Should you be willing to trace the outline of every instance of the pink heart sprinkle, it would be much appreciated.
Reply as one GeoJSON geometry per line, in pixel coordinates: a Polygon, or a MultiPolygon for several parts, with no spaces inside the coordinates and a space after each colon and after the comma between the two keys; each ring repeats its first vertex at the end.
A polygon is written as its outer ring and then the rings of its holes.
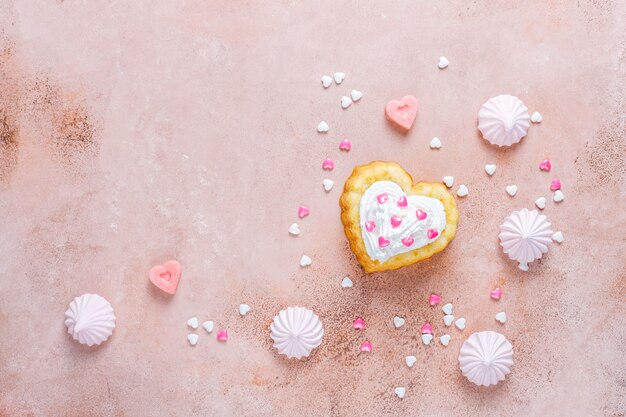
{"type": "Polygon", "coordinates": [[[357,330],[360,330],[365,329],[365,322],[362,318],[358,318],[353,321],[353,328],[357,330]]]}
{"type": "Polygon", "coordinates": [[[390,242],[391,241],[387,239],[382,236],[381,235],[378,239],[379,246],[382,248],[389,246],[390,242]]]}
{"type": "Polygon", "coordinates": [[[414,238],[412,237],[404,237],[406,238],[402,238],[401,241],[405,246],[410,247],[414,242],[414,238]]]}
{"type": "Polygon", "coordinates": [[[539,165],[539,169],[542,171],[544,171],[549,172],[551,168],[551,164],[549,160],[548,159],[544,159],[546,160],[541,161],[539,165]]]}
{"type": "Polygon", "coordinates": [[[347,139],[343,139],[340,143],[339,148],[340,150],[349,151],[351,150],[351,142],[347,139]]]}
{"type": "Polygon", "coordinates": [[[403,196],[399,198],[397,204],[398,207],[407,207],[408,204],[407,199],[405,196],[403,196]]]}
{"type": "Polygon", "coordinates": [[[324,160],[322,164],[322,168],[325,170],[332,170],[334,167],[334,162],[329,158],[328,158],[324,160]]]}
{"type": "Polygon", "coordinates": [[[561,183],[559,179],[557,178],[553,178],[550,185],[550,189],[553,191],[560,190],[561,188],[561,183]]]}
{"type": "Polygon", "coordinates": [[[398,228],[402,222],[402,218],[397,216],[392,216],[390,220],[391,224],[393,228],[398,228]]]}
{"type": "Polygon", "coordinates": [[[374,221],[366,221],[365,224],[366,229],[368,232],[372,232],[376,226],[374,221]]]}
{"type": "Polygon", "coordinates": [[[380,204],[383,204],[387,202],[388,198],[388,194],[387,193],[383,193],[376,196],[377,200],[380,204]]]}
{"type": "Polygon", "coordinates": [[[310,210],[307,206],[301,205],[298,209],[298,216],[301,218],[303,218],[309,215],[310,211],[310,210]]]}
{"type": "Polygon", "coordinates": [[[428,239],[432,239],[436,238],[439,234],[439,232],[435,229],[428,229],[427,233],[428,239]]]}
{"type": "Polygon", "coordinates": [[[430,295],[429,299],[429,303],[431,306],[435,306],[440,303],[442,297],[434,293],[430,295]]]}
{"type": "Polygon", "coordinates": [[[219,341],[226,342],[228,339],[228,333],[226,329],[221,329],[217,334],[217,340],[219,341]]]}
{"type": "Polygon", "coordinates": [[[427,213],[420,209],[417,209],[416,211],[416,215],[418,219],[419,220],[423,220],[427,218],[427,213]]]}
{"type": "Polygon", "coordinates": [[[363,352],[372,352],[373,348],[371,343],[369,341],[364,341],[361,345],[360,347],[360,351],[363,352]]]}
{"type": "Polygon", "coordinates": [[[494,288],[496,289],[491,290],[490,295],[492,299],[498,300],[501,298],[502,294],[502,290],[498,287],[494,288]]]}
{"type": "Polygon", "coordinates": [[[433,334],[433,330],[432,326],[428,323],[427,323],[422,326],[421,331],[422,334],[433,334]]]}

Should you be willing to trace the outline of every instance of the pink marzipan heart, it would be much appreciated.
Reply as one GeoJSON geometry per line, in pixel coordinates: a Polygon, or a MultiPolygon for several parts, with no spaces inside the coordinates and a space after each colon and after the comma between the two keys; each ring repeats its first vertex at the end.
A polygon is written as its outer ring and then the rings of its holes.
{"type": "Polygon", "coordinates": [[[173,295],[177,289],[181,274],[181,266],[177,261],[171,260],[162,265],[157,265],[150,269],[149,274],[150,281],[158,288],[167,293],[173,295]]]}
{"type": "Polygon", "coordinates": [[[418,107],[418,102],[416,98],[410,95],[406,96],[399,100],[392,100],[388,102],[385,108],[385,114],[388,119],[400,127],[407,131],[411,128],[417,115],[418,107]]]}

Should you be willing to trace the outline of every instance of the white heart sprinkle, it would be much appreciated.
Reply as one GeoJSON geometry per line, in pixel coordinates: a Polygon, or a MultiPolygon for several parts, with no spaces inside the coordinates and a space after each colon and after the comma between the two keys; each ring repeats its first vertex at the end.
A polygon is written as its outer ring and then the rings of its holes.
{"type": "Polygon", "coordinates": [[[451,339],[451,336],[446,334],[447,335],[444,335],[439,338],[440,342],[443,346],[448,346],[449,343],[451,339]]]}
{"type": "Polygon", "coordinates": [[[393,320],[394,325],[397,329],[398,328],[402,327],[405,323],[405,319],[398,316],[395,316],[393,320]]]}
{"type": "Polygon", "coordinates": [[[190,327],[197,330],[199,322],[197,317],[194,317],[189,319],[188,318],[187,325],[190,327]]]}
{"type": "Polygon", "coordinates": [[[305,267],[311,265],[312,263],[312,261],[310,257],[306,255],[303,255],[300,260],[300,265],[301,267],[305,267]]]}
{"type": "Polygon", "coordinates": [[[331,85],[333,80],[332,77],[325,75],[321,77],[321,79],[323,87],[326,88],[327,88],[331,85]]]}
{"type": "Polygon", "coordinates": [[[290,234],[296,236],[300,234],[300,231],[299,226],[297,223],[293,223],[289,228],[288,231],[290,234]]]}
{"type": "Polygon", "coordinates": [[[251,307],[249,305],[245,304],[240,304],[239,307],[239,314],[242,316],[244,316],[251,311],[251,307]]]}
{"type": "Polygon", "coordinates": [[[552,239],[556,242],[561,243],[564,241],[564,237],[561,231],[557,231],[552,235],[552,239]]]}
{"type": "Polygon", "coordinates": [[[355,102],[361,99],[363,95],[363,94],[361,91],[357,90],[352,90],[351,93],[351,97],[354,102],[355,102]]]}
{"type": "Polygon", "coordinates": [[[456,320],[455,325],[458,329],[463,330],[465,329],[466,325],[466,319],[464,318],[458,318],[460,319],[456,320]]]}
{"type": "Polygon", "coordinates": [[[346,96],[342,96],[341,99],[341,107],[344,109],[348,108],[352,103],[352,99],[346,96]]]}
{"type": "Polygon", "coordinates": [[[406,389],[403,387],[398,387],[394,389],[394,392],[397,397],[401,399],[404,398],[406,393],[406,389]]]}
{"type": "Polygon", "coordinates": [[[507,193],[508,194],[512,197],[515,196],[518,190],[518,188],[517,186],[513,184],[514,185],[507,185],[505,189],[507,193]]]}
{"type": "Polygon", "coordinates": [[[454,315],[445,315],[443,319],[445,325],[448,327],[453,323],[454,319],[454,315]]]}
{"type": "Polygon", "coordinates": [[[565,196],[560,190],[556,190],[553,197],[553,201],[558,203],[564,200],[565,196]]]}
{"type": "Polygon", "coordinates": [[[529,269],[528,263],[524,262],[520,263],[519,262],[518,268],[523,271],[528,271],[529,269]]]}
{"type": "Polygon", "coordinates": [[[341,84],[344,80],[345,78],[345,74],[342,72],[335,72],[333,78],[334,76],[334,79],[337,84],[341,84]]]}
{"type": "Polygon", "coordinates": [[[326,192],[330,191],[333,188],[334,184],[334,183],[332,180],[328,179],[324,179],[323,182],[323,186],[326,192]]]}
{"type": "Polygon", "coordinates": [[[433,149],[438,149],[442,147],[442,143],[440,139],[438,137],[434,137],[431,141],[430,144],[430,148],[433,149]]]}
{"type": "Polygon", "coordinates": [[[545,209],[546,205],[546,199],[545,197],[541,197],[536,200],[535,199],[535,204],[538,208],[542,210],[545,209]]]}
{"type": "Polygon", "coordinates": [[[495,320],[503,324],[506,323],[507,319],[506,314],[505,312],[500,312],[495,315],[495,320]]]}
{"type": "Polygon", "coordinates": [[[494,174],[497,168],[498,167],[494,164],[486,164],[484,168],[487,174],[491,176],[492,175],[494,174]]]}
{"type": "Polygon", "coordinates": [[[541,123],[543,119],[541,114],[538,112],[534,112],[531,117],[531,121],[534,123],[541,123]]]}
{"type": "Polygon", "coordinates": [[[433,335],[428,333],[421,335],[421,338],[424,345],[429,345],[430,343],[433,339],[433,335]]]}
{"type": "Polygon", "coordinates": [[[326,121],[322,121],[318,124],[317,129],[317,130],[319,133],[323,133],[328,132],[329,128],[329,126],[326,121]]]}
{"type": "Polygon", "coordinates": [[[353,281],[347,276],[342,280],[341,284],[342,288],[349,288],[353,287],[353,281]]]}
{"type": "Polygon", "coordinates": [[[451,303],[447,303],[442,307],[442,311],[447,315],[449,315],[453,314],[453,306],[451,303]]]}
{"type": "Polygon", "coordinates": [[[202,325],[205,330],[209,333],[211,333],[214,327],[214,322],[212,321],[204,321],[202,325]]]}
{"type": "Polygon", "coordinates": [[[188,334],[187,339],[191,346],[195,346],[197,344],[198,340],[198,335],[196,334],[190,333],[192,334],[188,334]]]}
{"type": "Polygon", "coordinates": [[[405,359],[406,365],[410,368],[412,368],[416,362],[417,360],[418,359],[414,356],[406,356],[405,359]]]}
{"type": "Polygon", "coordinates": [[[445,56],[441,56],[440,58],[439,56],[438,65],[439,69],[443,69],[447,67],[449,65],[449,61],[448,60],[445,56]]]}
{"type": "Polygon", "coordinates": [[[469,193],[469,191],[466,185],[465,184],[461,184],[459,187],[459,189],[457,191],[457,196],[462,197],[464,197],[468,195],[469,193]]]}
{"type": "Polygon", "coordinates": [[[442,180],[445,185],[449,188],[450,188],[453,186],[454,182],[454,177],[452,176],[444,176],[442,180]]]}

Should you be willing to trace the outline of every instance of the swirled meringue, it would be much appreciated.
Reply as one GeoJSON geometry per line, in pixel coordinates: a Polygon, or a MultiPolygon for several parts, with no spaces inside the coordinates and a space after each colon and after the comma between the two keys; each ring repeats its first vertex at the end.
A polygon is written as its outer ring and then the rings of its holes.
{"type": "Polygon", "coordinates": [[[548,246],[551,242],[552,231],[550,229],[551,224],[547,220],[546,216],[540,214],[535,210],[530,211],[525,208],[519,211],[515,211],[508,216],[500,227],[499,239],[504,251],[510,258],[519,262],[521,267],[527,267],[527,263],[540,258],[548,251],[548,246]]]}
{"type": "Polygon", "coordinates": [[[284,354],[289,358],[300,358],[309,356],[310,352],[321,344],[323,335],[323,328],[318,316],[310,310],[303,307],[290,307],[280,311],[271,324],[271,337],[274,341],[274,346],[280,354],[284,354]]]}
{"type": "Polygon", "coordinates": [[[481,132],[484,138],[492,144],[500,146],[510,146],[518,142],[525,136],[530,125],[530,117],[528,113],[528,109],[521,100],[514,96],[508,95],[499,95],[488,100],[481,108],[478,114],[478,128],[481,132]]]}
{"type": "Polygon", "coordinates": [[[65,323],[68,329],[68,333],[81,344],[86,344],[89,346],[98,345],[107,340],[114,330],[116,318],[112,306],[107,300],[100,296],[95,294],[84,294],[74,299],[70,304],[68,309],[65,313],[66,318],[65,323]]]}
{"type": "Polygon", "coordinates": [[[491,331],[485,331],[472,334],[462,345],[458,359],[461,371],[466,378],[471,382],[477,385],[487,386],[496,384],[500,381],[508,374],[513,363],[513,349],[511,344],[502,334],[491,331]]]}

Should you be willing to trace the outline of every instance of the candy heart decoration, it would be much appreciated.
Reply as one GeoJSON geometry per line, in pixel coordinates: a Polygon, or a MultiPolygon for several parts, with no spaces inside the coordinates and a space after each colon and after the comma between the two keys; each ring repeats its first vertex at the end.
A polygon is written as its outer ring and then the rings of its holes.
{"type": "Polygon", "coordinates": [[[397,228],[401,225],[402,221],[402,218],[398,216],[392,216],[390,220],[392,227],[393,228],[397,228]]]}
{"type": "Polygon", "coordinates": [[[442,180],[445,185],[449,188],[450,188],[453,186],[454,182],[454,177],[452,176],[444,176],[442,180]]]}
{"type": "Polygon", "coordinates": [[[326,158],[323,162],[322,164],[322,168],[325,170],[333,170],[334,168],[334,163],[330,158],[326,158]]]}
{"type": "Polygon", "coordinates": [[[347,276],[342,280],[341,284],[342,288],[349,288],[353,287],[353,281],[347,276]]]}
{"type": "Polygon", "coordinates": [[[502,295],[502,290],[498,287],[491,290],[490,295],[491,298],[499,301],[502,295]]]}
{"type": "Polygon", "coordinates": [[[543,119],[541,114],[538,112],[534,112],[531,116],[530,120],[534,123],[541,123],[543,119]]]}
{"type": "Polygon", "coordinates": [[[440,56],[438,62],[438,68],[441,69],[445,69],[447,66],[448,68],[449,63],[448,59],[444,56],[440,56]]]}
{"type": "Polygon", "coordinates": [[[451,336],[449,335],[442,335],[439,339],[441,344],[444,346],[448,346],[449,343],[451,339],[451,336]]]}
{"type": "Polygon", "coordinates": [[[370,341],[363,341],[360,347],[360,351],[365,353],[369,353],[373,351],[373,347],[370,341]]]}
{"type": "Polygon", "coordinates": [[[445,315],[443,319],[445,325],[448,327],[453,323],[454,319],[454,315],[445,315]]]}
{"type": "Polygon", "coordinates": [[[358,318],[353,321],[353,328],[357,330],[361,330],[365,329],[365,322],[362,318],[358,318]]]}
{"type": "Polygon", "coordinates": [[[149,272],[149,278],[152,284],[166,293],[172,295],[176,292],[179,282],[181,274],[181,266],[177,261],[171,260],[162,265],[153,266],[149,272]]]}
{"type": "Polygon", "coordinates": [[[325,75],[323,77],[322,75],[321,81],[324,88],[329,88],[333,81],[333,78],[329,76],[325,75]]]}
{"type": "Polygon", "coordinates": [[[502,324],[506,323],[507,319],[506,313],[504,312],[500,312],[495,315],[495,320],[502,324]]]}
{"type": "Polygon", "coordinates": [[[541,197],[536,200],[535,199],[535,204],[538,208],[542,210],[545,209],[546,205],[546,199],[545,197],[541,197]]]}
{"type": "Polygon", "coordinates": [[[515,196],[518,190],[518,187],[515,185],[509,185],[505,187],[507,194],[508,194],[512,197],[515,196]]]}
{"type": "Polygon", "coordinates": [[[302,267],[306,267],[311,265],[312,263],[312,261],[310,257],[306,255],[301,256],[300,265],[302,267]]]}
{"type": "Polygon", "coordinates": [[[442,311],[447,315],[451,315],[453,312],[453,306],[451,303],[447,303],[442,307],[442,311]]]}
{"type": "Polygon", "coordinates": [[[429,303],[431,306],[435,306],[440,303],[442,297],[436,294],[432,293],[429,297],[429,303]]]}
{"type": "Polygon", "coordinates": [[[394,325],[397,329],[398,328],[402,327],[405,323],[405,319],[398,316],[395,316],[393,320],[394,325]]]}
{"type": "Polygon", "coordinates": [[[249,305],[245,304],[240,304],[239,309],[239,313],[241,316],[245,316],[247,314],[251,311],[251,307],[249,305]]]}
{"type": "Polygon", "coordinates": [[[344,139],[340,142],[339,149],[345,151],[350,151],[351,149],[351,143],[348,139],[344,139]]]}
{"type": "Polygon", "coordinates": [[[412,246],[414,242],[414,238],[410,237],[406,237],[401,239],[402,244],[406,246],[406,247],[410,247],[412,246]]]}
{"type": "Polygon", "coordinates": [[[429,345],[433,339],[433,335],[429,333],[427,333],[421,335],[421,338],[424,345],[429,345]]]}
{"type": "Polygon", "coordinates": [[[553,178],[550,185],[550,189],[553,191],[560,190],[561,188],[561,183],[559,179],[557,178],[553,178]]]}
{"type": "Polygon", "coordinates": [[[361,99],[363,95],[361,91],[356,90],[352,90],[351,93],[351,97],[354,102],[355,102],[361,99]]]}
{"type": "Polygon", "coordinates": [[[227,341],[229,337],[228,333],[226,329],[221,329],[217,334],[217,340],[222,342],[226,342],[227,341]]]}
{"type": "Polygon", "coordinates": [[[469,193],[468,187],[464,184],[462,184],[459,187],[458,191],[457,189],[457,196],[460,197],[466,197],[469,193]]]}
{"type": "Polygon", "coordinates": [[[399,100],[392,100],[388,102],[385,108],[385,114],[388,120],[394,123],[401,128],[407,131],[411,128],[417,115],[418,107],[418,102],[416,98],[412,96],[406,96],[399,100]]]}
{"type": "Polygon", "coordinates": [[[334,183],[332,180],[328,179],[324,179],[322,183],[323,183],[323,187],[326,192],[328,192],[333,189],[334,183]]]}
{"type": "Polygon", "coordinates": [[[198,318],[197,317],[193,317],[188,320],[187,323],[188,326],[194,329],[197,329],[199,324],[198,318]]]}
{"type": "Polygon", "coordinates": [[[405,362],[408,367],[411,368],[413,367],[417,360],[418,359],[414,356],[408,356],[406,357],[405,358],[405,362]]]}
{"type": "Polygon", "coordinates": [[[497,168],[498,167],[494,164],[486,164],[484,168],[487,174],[491,176],[494,174],[497,168]]]}
{"type": "Polygon", "coordinates": [[[422,334],[433,334],[433,330],[432,326],[428,323],[425,323],[421,328],[420,330],[422,334]]]}
{"type": "Polygon", "coordinates": [[[214,322],[212,321],[207,321],[203,322],[202,327],[208,332],[206,333],[210,333],[213,331],[214,327],[214,322]]]}
{"type": "Polygon", "coordinates": [[[289,234],[296,236],[300,234],[300,231],[299,226],[297,223],[293,223],[289,228],[288,230],[289,234]]]}
{"type": "Polygon", "coordinates": [[[341,106],[343,109],[347,109],[352,103],[351,97],[343,96],[341,98],[341,106]]]}
{"type": "Polygon", "coordinates": [[[195,346],[197,343],[199,338],[197,334],[190,333],[192,334],[188,334],[187,339],[191,346],[195,346]]]}
{"type": "Polygon", "coordinates": [[[551,168],[551,162],[547,159],[540,162],[539,167],[540,170],[543,171],[549,172],[551,168]]]}
{"type": "Polygon", "coordinates": [[[317,127],[317,131],[320,133],[324,133],[328,132],[329,128],[329,126],[325,121],[321,121],[318,125],[317,127]]]}
{"type": "Polygon", "coordinates": [[[438,137],[434,137],[431,141],[429,145],[431,149],[439,149],[442,147],[442,143],[440,139],[438,137]]]}
{"type": "Polygon", "coordinates": [[[460,330],[464,330],[466,326],[466,319],[464,318],[460,318],[455,322],[455,326],[460,330]]]}
{"type": "Polygon", "coordinates": [[[562,191],[558,190],[554,193],[553,197],[553,201],[558,203],[564,200],[565,196],[562,191]]]}
{"type": "Polygon", "coordinates": [[[341,72],[335,72],[333,77],[337,85],[341,84],[344,81],[345,77],[345,73],[341,72]]]}
{"type": "Polygon", "coordinates": [[[394,392],[397,397],[401,399],[404,398],[406,393],[406,389],[403,387],[398,387],[394,389],[394,392]]]}
{"type": "Polygon", "coordinates": [[[564,241],[564,237],[562,233],[563,232],[557,231],[552,236],[553,241],[558,242],[556,243],[561,243],[564,241]]]}
{"type": "Polygon", "coordinates": [[[307,206],[301,205],[298,209],[298,216],[299,218],[303,218],[309,215],[310,214],[310,210],[307,206]]]}

